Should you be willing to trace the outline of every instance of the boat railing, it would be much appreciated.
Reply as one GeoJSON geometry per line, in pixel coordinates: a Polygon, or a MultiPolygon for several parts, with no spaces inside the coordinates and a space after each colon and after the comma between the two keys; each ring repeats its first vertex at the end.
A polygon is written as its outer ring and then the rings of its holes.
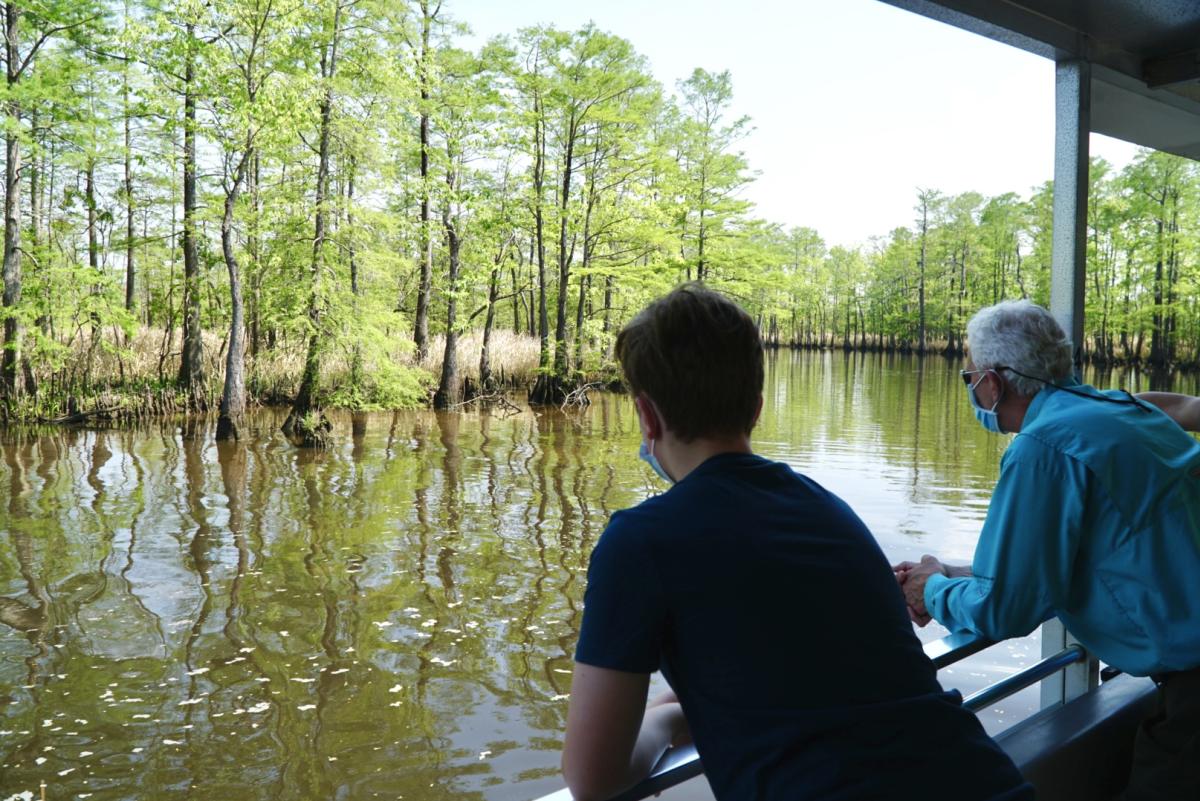
{"type": "MultiPolygon", "coordinates": [[[[971,711],[976,712],[1056,674],[1073,665],[1095,662],[1079,643],[1072,643],[1031,665],[999,681],[964,698],[963,706],[971,711]]],[[[612,797],[609,801],[641,801],[702,774],[703,770],[697,751],[692,744],[669,749],[659,761],[648,777],[622,793],[612,797]]],[[[956,633],[924,644],[925,653],[939,670],[977,653],[995,644],[990,640],[967,633],[956,633]]],[[[571,801],[572,797],[569,790],[565,788],[535,800],[540,801],[571,801]]]]}

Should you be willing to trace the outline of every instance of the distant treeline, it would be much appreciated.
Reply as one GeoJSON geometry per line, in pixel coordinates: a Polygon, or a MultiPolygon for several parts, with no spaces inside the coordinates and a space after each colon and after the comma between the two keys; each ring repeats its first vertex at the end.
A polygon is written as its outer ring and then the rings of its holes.
{"type": "MultiPolygon", "coordinates": [[[[815,232],[802,229],[787,234],[794,255],[783,266],[785,295],[770,297],[763,330],[770,342],[807,347],[831,346],[961,354],[967,321],[977,308],[1010,298],[1029,298],[1043,305],[1049,304],[1053,185],[1048,181],[1025,200],[1012,192],[989,198],[973,192],[947,196],[932,190],[917,190],[914,225],[897,229],[863,249],[826,248],[815,232]]],[[[1200,359],[1200,312],[1196,282],[1200,279],[1200,164],[1164,153],[1143,151],[1119,173],[1103,160],[1092,159],[1087,236],[1085,358],[1100,364],[1139,362],[1158,368],[1176,365],[1195,367],[1200,359]]]]}
{"type": "MultiPolygon", "coordinates": [[[[457,406],[467,392],[487,394],[527,375],[531,402],[559,403],[586,377],[606,373],[614,332],[647,301],[682,280],[703,279],[743,301],[773,344],[958,351],[973,309],[1004,297],[1048,298],[1050,186],[1028,198],[918,191],[914,223],[858,249],[827,248],[815,231],[756,220],[742,190],[754,178],[739,147],[750,121],[731,116],[732,76],[699,69],[670,89],[660,85],[629,42],[590,26],[574,31],[529,27],[471,50],[451,3],[406,0],[15,0],[0,12],[6,30],[4,320],[0,407],[11,417],[53,417],[104,393],[153,399],[154,408],[219,406],[225,433],[233,432],[248,398],[292,400],[289,430],[319,431],[321,407],[457,406]],[[537,368],[506,366],[492,336],[500,329],[537,339],[537,368]],[[474,350],[459,359],[467,331],[474,350]]],[[[1145,152],[1119,174],[1096,162],[1089,222],[1088,347],[1096,358],[1193,363],[1200,348],[1200,314],[1196,310],[1198,173],[1194,162],[1145,152]]]]}

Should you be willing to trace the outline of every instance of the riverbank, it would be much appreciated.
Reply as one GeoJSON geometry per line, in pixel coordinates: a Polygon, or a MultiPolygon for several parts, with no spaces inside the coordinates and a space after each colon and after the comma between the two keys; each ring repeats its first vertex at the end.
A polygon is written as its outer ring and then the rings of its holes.
{"type": "MultiPolygon", "coordinates": [[[[1127,348],[1108,343],[1101,349],[1094,340],[1089,340],[1080,356],[1081,362],[1101,369],[1134,368],[1165,377],[1173,372],[1200,372],[1200,356],[1191,353],[1188,357],[1173,356],[1169,358],[1152,359],[1143,341],[1132,342],[1127,348]]],[[[840,335],[827,335],[792,341],[766,337],[763,344],[768,350],[835,351],[888,354],[910,356],[921,355],[921,351],[914,343],[889,337],[871,335],[861,336],[856,334],[848,338],[840,335]]],[[[967,355],[963,340],[929,339],[922,355],[934,357],[939,356],[951,359],[962,359],[967,355]]]]}
{"type": "MultiPolygon", "coordinates": [[[[219,403],[226,361],[226,339],[211,333],[204,334],[204,391],[198,402],[190,399],[177,383],[180,337],[144,327],[128,338],[119,330],[94,339],[78,337],[71,347],[59,347],[52,371],[25,371],[21,381],[23,393],[0,404],[0,424],[57,424],[130,422],[156,416],[217,409],[219,403]]],[[[428,408],[437,384],[444,348],[444,336],[432,336],[429,355],[418,364],[410,340],[358,351],[331,350],[322,356],[318,406],[349,411],[375,411],[428,408]]],[[[304,367],[306,343],[281,341],[274,347],[246,354],[246,393],[248,406],[288,406],[293,401],[304,367]]],[[[538,370],[538,339],[509,331],[493,331],[489,348],[494,388],[513,391],[533,385],[538,370]]],[[[480,331],[462,334],[457,347],[460,379],[471,397],[479,385],[480,331]]]]}
{"type": "MultiPolygon", "coordinates": [[[[95,342],[81,339],[78,346],[63,351],[58,369],[33,379],[34,390],[0,406],[0,424],[46,424],[125,423],[158,416],[217,409],[222,388],[226,341],[212,333],[204,336],[205,391],[200,403],[193,403],[176,382],[179,337],[144,327],[126,341],[119,333],[95,342]]],[[[407,339],[359,353],[357,368],[354,353],[333,351],[323,357],[318,406],[328,410],[379,411],[430,408],[442,365],[444,335],[432,336],[428,355],[418,363],[407,339]]],[[[534,385],[538,374],[539,340],[535,337],[506,330],[493,330],[489,347],[492,386],[480,388],[481,331],[462,333],[457,346],[458,373],[462,386],[463,407],[510,393],[522,395],[534,385]]],[[[304,366],[305,350],[302,343],[283,342],[246,357],[246,392],[249,406],[290,406],[295,395],[304,366]]],[[[766,340],[767,351],[840,352],[847,354],[917,355],[913,344],[871,337],[851,338],[827,336],[799,342],[766,340]]],[[[1190,362],[1157,367],[1119,353],[1109,356],[1091,349],[1083,360],[1103,375],[1113,371],[1136,371],[1145,377],[1146,389],[1168,389],[1174,373],[1200,372],[1200,363],[1190,362]]],[[[574,386],[581,402],[589,389],[621,390],[619,371],[614,363],[604,362],[578,377],[574,386]]],[[[931,339],[924,356],[957,361],[966,355],[956,343],[931,339]]]]}

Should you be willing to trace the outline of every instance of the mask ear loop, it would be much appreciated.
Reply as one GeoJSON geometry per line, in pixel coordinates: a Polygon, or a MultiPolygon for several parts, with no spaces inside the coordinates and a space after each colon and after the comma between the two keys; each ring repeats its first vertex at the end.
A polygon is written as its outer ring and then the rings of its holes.
{"type": "Polygon", "coordinates": [[[1005,387],[1005,382],[1002,376],[999,375],[998,368],[986,368],[981,371],[980,379],[970,386],[970,390],[974,399],[978,404],[978,397],[975,391],[989,372],[995,374],[1000,382],[1000,391],[998,397],[992,406],[988,411],[995,414],[999,404],[1003,399],[1003,395],[1005,387]]]}

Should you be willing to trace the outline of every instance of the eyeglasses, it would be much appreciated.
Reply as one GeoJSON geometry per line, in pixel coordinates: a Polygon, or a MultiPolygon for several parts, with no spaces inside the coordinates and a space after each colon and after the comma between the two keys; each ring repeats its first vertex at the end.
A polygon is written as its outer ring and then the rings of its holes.
{"type": "Polygon", "coordinates": [[[972,387],[976,382],[971,379],[971,375],[990,372],[995,372],[1000,370],[1011,369],[1004,366],[999,366],[991,368],[978,368],[974,370],[960,370],[960,376],[964,384],[968,387],[972,387]]]}
{"type": "Polygon", "coordinates": [[[1108,397],[1102,394],[1093,395],[1079,391],[1068,386],[1064,386],[1042,378],[1027,375],[1010,367],[998,365],[990,368],[978,368],[974,370],[960,370],[960,376],[967,387],[972,388],[977,383],[970,378],[974,375],[982,373],[995,372],[999,377],[999,371],[1007,370],[1021,377],[1036,381],[1077,396],[1095,400],[1124,405],[1132,405],[1143,411],[1151,411],[1146,402],[1140,400],[1126,390],[1121,390],[1127,395],[1125,399],[1108,397]]]}

